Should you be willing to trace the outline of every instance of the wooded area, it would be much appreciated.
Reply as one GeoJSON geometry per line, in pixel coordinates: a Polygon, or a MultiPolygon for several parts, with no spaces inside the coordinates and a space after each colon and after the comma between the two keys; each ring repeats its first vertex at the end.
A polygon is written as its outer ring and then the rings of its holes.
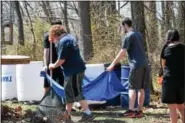
{"type": "MultiPolygon", "coordinates": [[[[179,30],[181,35],[181,41],[184,41],[185,37],[185,2],[181,1],[142,2],[137,2],[103,1],[99,2],[93,1],[79,2],[69,1],[71,2],[64,1],[58,2],[40,1],[36,2],[20,1],[11,2],[7,1],[1,1],[1,26],[2,54],[18,54],[30,56],[32,60],[42,60],[43,56],[43,38],[44,32],[48,31],[51,21],[56,20],[61,20],[65,26],[67,31],[75,35],[78,39],[80,45],[82,57],[89,63],[100,63],[111,62],[118,52],[120,50],[122,37],[119,32],[121,20],[125,17],[125,13],[127,13],[127,9],[125,7],[129,8],[131,12],[129,16],[133,19],[134,28],[142,33],[145,40],[146,51],[154,74],[159,69],[159,60],[160,52],[165,42],[164,37],[168,29],[175,28],[179,30]],[[120,11],[123,10],[124,14],[120,11]]],[[[122,61],[126,63],[127,59],[122,61]]]]}

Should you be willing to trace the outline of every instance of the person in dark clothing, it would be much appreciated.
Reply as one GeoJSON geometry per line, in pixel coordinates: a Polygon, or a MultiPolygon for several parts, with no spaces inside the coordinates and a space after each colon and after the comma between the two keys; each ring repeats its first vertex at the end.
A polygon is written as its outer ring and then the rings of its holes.
{"type": "MultiPolygon", "coordinates": [[[[43,43],[44,49],[44,57],[43,55],[44,63],[44,71],[48,72],[46,73],[48,74],[57,82],[62,86],[63,86],[64,80],[63,74],[62,73],[62,69],[59,67],[56,68],[52,70],[52,75],[50,75],[50,73],[49,66],[50,62],[55,63],[57,60],[57,55],[56,48],[54,43],[51,44],[51,46],[50,48],[49,35],[47,31],[44,35],[43,43]],[[50,57],[52,57],[52,61],[50,61],[50,57]]],[[[44,85],[45,93],[47,93],[50,88],[50,85],[47,79],[45,77],[44,81],[44,85]]],[[[56,22],[52,22],[51,25],[58,25],[56,24],[62,25],[61,21],[54,21],[56,22]]]]}
{"type": "Polygon", "coordinates": [[[182,122],[184,123],[184,101],[185,97],[184,90],[185,92],[184,81],[184,74],[185,74],[184,70],[185,66],[184,67],[185,61],[185,45],[180,42],[180,38],[179,33],[177,30],[169,30],[166,35],[167,43],[165,44],[161,53],[161,62],[163,70],[162,92],[162,102],[168,104],[168,107],[170,111],[170,115],[171,121],[173,123],[177,123],[178,118],[177,115],[177,110],[179,110],[181,117],[182,122]]]}
{"type": "Polygon", "coordinates": [[[57,49],[58,57],[56,62],[49,65],[49,69],[51,69],[51,70],[56,68],[59,67],[63,68],[64,78],[64,89],[65,93],[66,109],[62,117],[62,120],[67,121],[71,119],[71,115],[70,115],[72,107],[74,102],[78,102],[81,104],[83,111],[83,115],[81,120],[79,121],[82,122],[88,122],[88,121],[93,119],[94,117],[91,112],[88,106],[87,102],[84,97],[82,91],[82,84],[84,76],[85,68],[86,70],[85,64],[80,54],[80,49],[75,37],[69,34],[65,31],[63,26],[59,25],[55,25],[50,29],[49,36],[50,37],[52,42],[55,42],[56,46],[57,44],[57,49]]]}
{"type": "Polygon", "coordinates": [[[122,48],[116,57],[111,64],[107,69],[107,71],[112,71],[114,67],[120,60],[126,56],[126,53],[128,53],[128,57],[130,69],[131,69],[129,75],[129,109],[123,114],[125,117],[134,118],[139,118],[144,116],[142,109],[145,97],[145,93],[144,89],[149,89],[150,86],[149,75],[148,63],[147,58],[145,54],[144,47],[144,41],[142,35],[138,32],[133,30],[132,25],[132,20],[129,18],[125,18],[122,22],[122,28],[123,30],[126,34],[123,40],[123,43],[122,48]],[[136,111],[134,107],[136,98],[136,90],[138,90],[138,108],[136,111]]]}

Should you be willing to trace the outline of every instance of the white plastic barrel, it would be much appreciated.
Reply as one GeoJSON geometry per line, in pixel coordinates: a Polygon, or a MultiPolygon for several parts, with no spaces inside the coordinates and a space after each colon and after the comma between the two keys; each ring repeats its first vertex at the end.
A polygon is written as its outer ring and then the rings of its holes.
{"type": "Polygon", "coordinates": [[[2,65],[1,83],[2,89],[2,96],[1,98],[4,102],[4,100],[9,99],[15,98],[17,97],[16,84],[16,65],[2,65]]]}
{"type": "Polygon", "coordinates": [[[19,101],[40,101],[42,98],[44,94],[43,85],[43,79],[44,78],[40,77],[40,71],[41,71],[43,66],[43,62],[41,61],[33,61],[35,62],[30,62],[30,64],[19,64],[16,66],[16,70],[17,76],[16,74],[17,86],[17,96],[19,101]]]}
{"type": "MultiPolygon", "coordinates": [[[[86,64],[85,76],[90,80],[92,80],[96,79],[99,75],[103,73],[105,70],[104,64],[86,64]]],[[[97,105],[106,103],[106,101],[96,101],[92,100],[94,101],[90,100],[87,100],[88,104],[97,104],[97,105]]],[[[80,105],[76,103],[77,107],[80,105]]]]}
{"type": "Polygon", "coordinates": [[[2,69],[1,78],[1,88],[2,93],[1,98],[3,101],[7,99],[9,99],[16,98],[17,96],[16,79],[16,64],[29,64],[30,62],[30,58],[29,56],[15,55],[2,55],[1,58],[2,69]]]}
{"type": "Polygon", "coordinates": [[[85,76],[90,80],[92,80],[96,78],[102,73],[106,70],[105,69],[104,64],[88,64],[86,65],[85,76]]]}

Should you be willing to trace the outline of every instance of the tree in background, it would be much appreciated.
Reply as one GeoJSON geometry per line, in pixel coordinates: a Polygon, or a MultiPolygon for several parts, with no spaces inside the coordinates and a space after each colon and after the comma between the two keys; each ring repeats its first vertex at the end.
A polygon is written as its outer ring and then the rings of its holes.
{"type": "Polygon", "coordinates": [[[14,1],[15,13],[16,11],[17,18],[18,32],[18,40],[19,44],[24,45],[24,34],[23,21],[22,16],[20,10],[20,5],[19,1],[14,1]]]}
{"type": "Polygon", "coordinates": [[[63,1],[64,7],[62,7],[61,3],[60,6],[62,10],[64,17],[64,22],[67,32],[70,33],[70,31],[68,19],[68,10],[67,12],[68,8],[67,9],[68,6],[67,1],[63,1]]]}
{"type": "Polygon", "coordinates": [[[164,7],[165,11],[164,17],[165,21],[165,27],[166,27],[165,31],[168,32],[166,31],[172,28],[172,22],[171,17],[172,11],[171,7],[172,9],[172,1],[165,1],[165,9],[164,7]]]}
{"type": "Polygon", "coordinates": [[[80,42],[82,53],[82,55],[85,61],[88,61],[93,55],[93,48],[92,39],[91,24],[90,8],[89,1],[80,1],[78,2],[79,8],[80,24],[80,35],[81,39],[80,42]]]}
{"type": "Polygon", "coordinates": [[[178,26],[177,26],[180,33],[181,38],[181,42],[182,40],[184,43],[185,39],[185,2],[183,1],[179,1],[178,4],[178,9],[179,7],[178,12],[178,26]]]}
{"type": "MultiPolygon", "coordinates": [[[[154,68],[156,61],[155,63],[156,59],[156,53],[155,55],[158,45],[159,40],[158,36],[159,38],[158,31],[158,24],[156,14],[156,2],[145,2],[145,17],[146,31],[146,35],[145,39],[147,43],[148,58],[149,58],[151,66],[152,70],[151,68],[151,73],[153,73],[153,71],[155,67],[154,68]]],[[[153,84],[151,86],[151,90],[154,91],[153,84]]]]}
{"type": "MultiPolygon", "coordinates": [[[[180,31],[182,42],[184,39],[184,2],[167,1],[147,2],[123,2],[118,2],[119,5],[117,10],[116,7],[117,1],[94,1],[88,2],[88,7],[86,2],[77,2],[73,1],[69,2],[65,1],[53,1],[47,2],[43,1],[37,2],[30,2],[26,1],[26,5],[24,1],[17,1],[19,7],[18,11],[19,17],[17,15],[15,19],[19,25],[14,27],[14,31],[19,30],[21,26],[24,27],[24,33],[19,33],[24,35],[25,39],[24,43],[33,46],[32,42],[37,45],[39,41],[42,41],[42,38],[37,34],[42,35],[43,31],[41,26],[36,26],[37,24],[42,23],[46,25],[44,30],[47,31],[52,20],[58,19],[62,20],[68,32],[76,34],[80,39],[80,45],[84,59],[91,63],[95,63],[110,62],[111,60],[117,53],[121,43],[121,37],[118,30],[120,23],[124,16],[121,12],[124,8],[131,10],[134,28],[142,33],[145,43],[145,47],[148,51],[147,53],[149,57],[150,61],[153,61],[152,65],[155,65],[151,68],[157,68],[156,66],[159,62],[159,56],[161,48],[164,44],[164,37],[166,30],[175,27],[180,31]],[[160,7],[154,3],[162,4],[162,14],[155,6],[160,7]],[[18,21],[21,16],[22,18],[22,22],[18,21]],[[124,7],[129,4],[127,3],[131,4],[131,9],[130,6],[124,7]],[[93,54],[93,59],[88,59],[92,56],[93,54]],[[156,19],[155,14],[159,15],[156,19]],[[35,41],[32,41],[32,36],[35,41]],[[38,20],[42,22],[37,23],[38,20]]],[[[31,55],[34,53],[29,51],[31,55]]],[[[15,7],[15,2],[12,2],[14,5],[15,7]]],[[[17,14],[16,10],[14,14],[17,14]]],[[[17,23],[13,22],[14,25],[17,23]]],[[[13,44],[14,46],[17,44],[13,44]]]]}
{"type": "Polygon", "coordinates": [[[41,1],[43,2],[38,2],[42,8],[47,18],[47,20],[50,24],[52,22],[54,17],[53,18],[54,13],[52,11],[52,7],[51,9],[50,2],[48,1],[41,1]]]}
{"type": "Polygon", "coordinates": [[[158,23],[156,15],[156,2],[145,2],[146,9],[145,10],[145,22],[147,30],[146,33],[147,33],[146,37],[148,49],[149,57],[152,59],[151,57],[153,56],[152,53],[155,52],[156,48],[157,50],[157,45],[159,40],[158,37],[159,37],[158,34],[158,23]]]}
{"type": "Polygon", "coordinates": [[[24,7],[26,11],[29,22],[30,30],[32,34],[33,42],[33,56],[34,58],[36,54],[35,50],[36,52],[35,48],[36,50],[36,39],[34,30],[31,17],[30,18],[30,14],[28,10],[28,4],[25,0],[24,5],[24,7]]]}
{"type": "Polygon", "coordinates": [[[141,2],[131,1],[131,8],[132,16],[133,24],[133,28],[141,33],[143,37],[145,45],[145,50],[147,53],[147,45],[145,35],[145,28],[146,30],[145,22],[144,7],[144,3],[140,1],[141,2]]]}

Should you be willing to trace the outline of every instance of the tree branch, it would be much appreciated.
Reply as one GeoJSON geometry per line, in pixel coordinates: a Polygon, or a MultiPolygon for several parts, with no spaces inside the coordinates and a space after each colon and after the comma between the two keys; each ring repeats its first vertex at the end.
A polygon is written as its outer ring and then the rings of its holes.
{"type": "Polygon", "coordinates": [[[130,1],[125,1],[127,2],[123,4],[120,8],[122,8],[128,4],[129,2],[130,1]]]}
{"type": "MultiPolygon", "coordinates": [[[[144,4],[144,9],[145,7],[148,11],[159,14],[160,17],[163,21],[164,19],[161,14],[157,11],[156,12],[152,10],[149,8],[147,8],[149,7],[144,4]]],[[[158,20],[159,20],[159,19],[158,18],[158,20]]]]}

